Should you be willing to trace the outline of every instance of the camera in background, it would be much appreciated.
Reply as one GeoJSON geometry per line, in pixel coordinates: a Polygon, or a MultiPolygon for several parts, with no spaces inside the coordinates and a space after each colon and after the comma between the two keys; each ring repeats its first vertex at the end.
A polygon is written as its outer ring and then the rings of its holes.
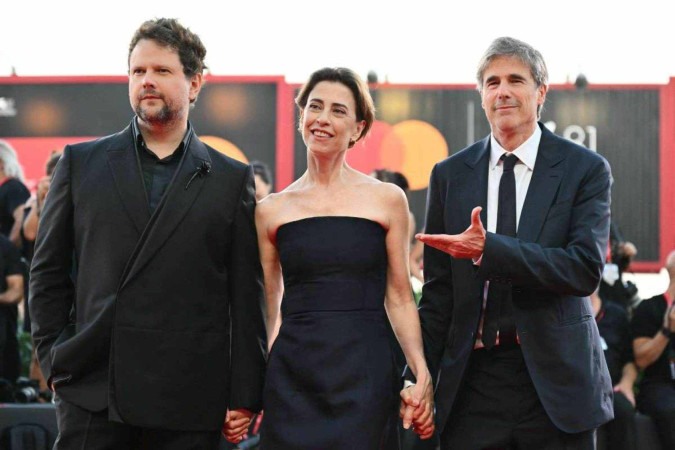
{"type": "Polygon", "coordinates": [[[39,381],[26,378],[27,377],[19,377],[14,384],[5,379],[0,378],[0,403],[48,403],[52,401],[53,393],[48,390],[44,391],[39,389],[39,381]]]}

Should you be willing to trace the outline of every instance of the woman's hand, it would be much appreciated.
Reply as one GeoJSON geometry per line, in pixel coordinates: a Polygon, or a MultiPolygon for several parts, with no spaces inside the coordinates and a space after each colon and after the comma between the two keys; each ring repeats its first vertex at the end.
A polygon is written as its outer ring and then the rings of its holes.
{"type": "Polygon", "coordinates": [[[403,427],[408,430],[412,424],[414,432],[418,434],[421,439],[429,439],[433,434],[435,429],[434,418],[434,408],[433,387],[431,383],[431,378],[427,372],[426,376],[420,378],[416,384],[407,387],[402,390],[400,395],[401,399],[400,416],[403,421],[403,427]]]}

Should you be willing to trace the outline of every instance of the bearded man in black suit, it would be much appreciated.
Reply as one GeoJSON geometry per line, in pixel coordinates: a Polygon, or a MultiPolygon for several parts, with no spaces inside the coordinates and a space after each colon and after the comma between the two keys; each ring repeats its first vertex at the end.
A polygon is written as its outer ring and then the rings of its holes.
{"type": "Polygon", "coordinates": [[[31,273],[30,302],[34,338],[43,372],[56,393],[59,434],[56,449],[141,448],[166,449],[217,448],[224,421],[245,428],[253,412],[260,410],[264,368],[265,333],[262,308],[263,293],[254,222],[255,192],[252,169],[201,143],[187,117],[202,87],[206,50],[198,36],[171,18],[146,21],[135,33],[129,49],[129,98],[136,115],[129,126],[119,133],[90,142],[67,146],[56,170],[41,218],[31,273]]]}

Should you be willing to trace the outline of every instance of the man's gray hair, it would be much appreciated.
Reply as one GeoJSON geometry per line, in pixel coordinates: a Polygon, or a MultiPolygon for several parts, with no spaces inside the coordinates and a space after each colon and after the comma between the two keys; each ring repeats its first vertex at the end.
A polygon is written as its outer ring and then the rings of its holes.
{"type": "Polygon", "coordinates": [[[493,41],[484,54],[479,63],[477,73],[477,87],[480,93],[482,90],[483,78],[485,70],[493,59],[504,56],[517,58],[530,68],[531,74],[537,86],[548,86],[548,71],[544,60],[540,52],[528,44],[515,38],[507,37],[500,37],[493,41]]]}
{"type": "Polygon", "coordinates": [[[0,140],[0,159],[4,166],[4,173],[6,177],[19,179],[20,181],[24,182],[24,176],[23,169],[19,163],[16,151],[12,147],[7,141],[0,140]]]}

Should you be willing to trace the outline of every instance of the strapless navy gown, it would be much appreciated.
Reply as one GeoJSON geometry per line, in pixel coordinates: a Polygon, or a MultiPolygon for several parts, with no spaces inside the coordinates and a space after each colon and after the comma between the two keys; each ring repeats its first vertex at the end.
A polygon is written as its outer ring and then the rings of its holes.
{"type": "Polygon", "coordinates": [[[261,450],[368,450],[381,449],[396,420],[398,379],[384,304],[387,264],[384,228],[376,222],[361,218],[324,216],[299,220],[282,225],[277,232],[277,245],[283,273],[285,291],[282,303],[282,325],[269,357],[264,396],[264,414],[261,433],[261,450]]]}

